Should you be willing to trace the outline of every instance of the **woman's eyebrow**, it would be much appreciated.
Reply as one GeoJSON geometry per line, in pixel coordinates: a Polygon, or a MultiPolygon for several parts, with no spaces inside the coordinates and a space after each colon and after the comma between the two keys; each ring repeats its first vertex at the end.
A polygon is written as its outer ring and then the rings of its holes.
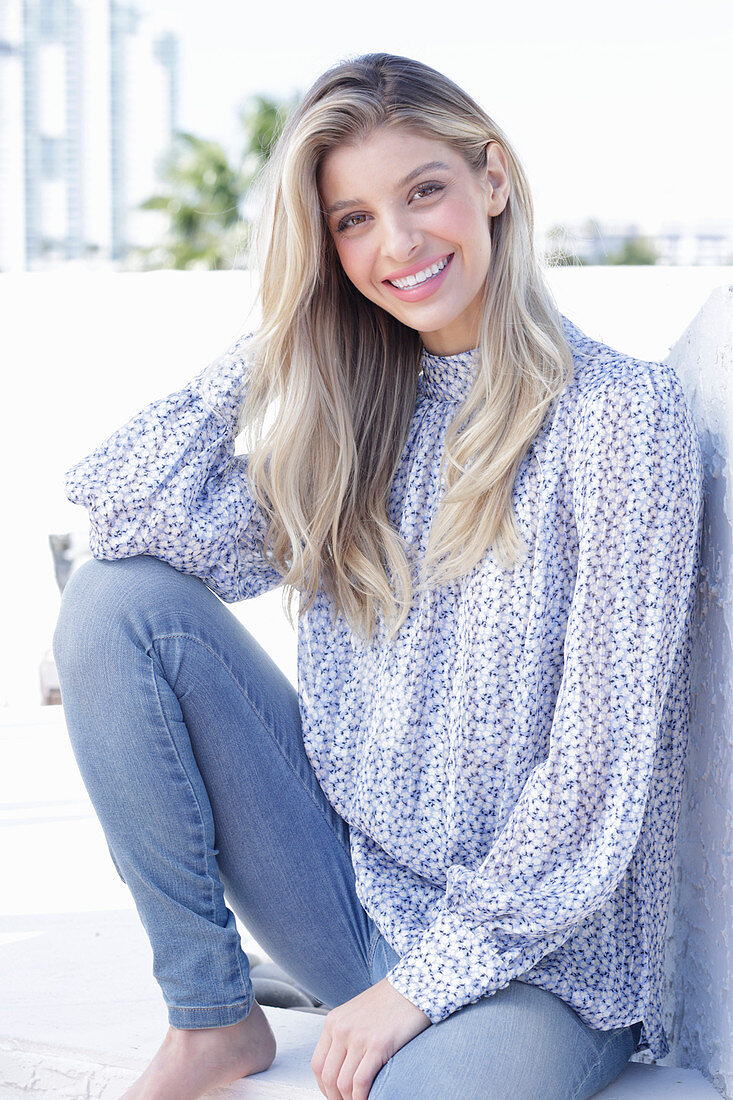
{"type": "Polygon", "coordinates": [[[432,161],[419,166],[412,171],[400,181],[399,186],[403,186],[410,182],[417,177],[428,171],[439,169],[450,170],[450,166],[443,162],[439,161],[432,161]]]}
{"type": "MultiPolygon", "coordinates": [[[[443,162],[439,161],[431,161],[417,167],[402,179],[398,182],[398,187],[402,187],[421,175],[425,172],[439,169],[450,170],[450,166],[443,162]]],[[[364,205],[363,200],[356,198],[357,199],[340,200],[331,204],[325,212],[328,217],[342,210],[355,206],[364,205]]]]}
{"type": "Polygon", "coordinates": [[[364,205],[363,201],[358,199],[350,199],[348,200],[340,200],[330,205],[325,212],[328,217],[342,210],[355,206],[364,205]]]}

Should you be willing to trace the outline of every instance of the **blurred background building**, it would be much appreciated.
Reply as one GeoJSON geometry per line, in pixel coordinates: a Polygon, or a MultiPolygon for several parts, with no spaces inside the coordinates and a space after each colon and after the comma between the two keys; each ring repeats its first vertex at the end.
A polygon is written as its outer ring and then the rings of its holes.
{"type": "Polygon", "coordinates": [[[179,56],[177,37],[120,0],[0,0],[0,271],[31,270],[68,261],[118,261],[135,244],[155,235],[155,217],[134,208],[155,189],[157,174],[178,126],[179,56]]]}
{"type": "Polygon", "coordinates": [[[545,235],[544,248],[547,258],[557,264],[584,265],[607,264],[625,265],[654,264],[674,266],[688,265],[724,266],[733,263],[733,228],[730,223],[712,221],[699,223],[694,228],[681,225],[662,225],[656,232],[643,234],[639,225],[606,221],[589,220],[577,225],[557,225],[548,229],[545,235]]]}
{"type": "MultiPolygon", "coordinates": [[[[191,30],[191,11],[168,16],[176,25],[175,33],[164,25],[149,0],[0,0],[0,272],[36,270],[68,264],[134,270],[162,267],[220,269],[246,266],[247,223],[254,205],[252,183],[279,126],[298,96],[249,94],[249,105],[238,117],[242,147],[239,161],[218,141],[181,131],[181,42],[191,30]]],[[[733,263],[733,223],[699,219],[699,208],[691,209],[695,223],[644,225],[587,217],[581,223],[538,226],[537,248],[552,265],[727,265],[733,263]]],[[[286,51],[276,66],[286,84],[286,51]]],[[[226,67],[225,40],[214,55],[226,67]]],[[[196,99],[204,98],[200,72],[196,99]]],[[[215,131],[221,120],[213,115],[209,124],[215,131]]]]}

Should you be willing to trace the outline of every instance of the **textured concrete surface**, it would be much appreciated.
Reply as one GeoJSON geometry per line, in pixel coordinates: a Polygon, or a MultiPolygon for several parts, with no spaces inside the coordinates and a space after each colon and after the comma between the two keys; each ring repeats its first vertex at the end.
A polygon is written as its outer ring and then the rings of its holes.
{"type": "Polygon", "coordinates": [[[705,510],[703,524],[703,557],[694,622],[691,715],[687,773],[680,818],[675,898],[667,954],[667,1012],[675,1062],[702,1069],[724,1096],[733,1098],[733,925],[733,687],[733,591],[731,583],[733,512],[731,453],[733,446],[733,284],[715,290],[673,349],[668,359],[680,376],[701,436],[705,471],[705,510]]]}

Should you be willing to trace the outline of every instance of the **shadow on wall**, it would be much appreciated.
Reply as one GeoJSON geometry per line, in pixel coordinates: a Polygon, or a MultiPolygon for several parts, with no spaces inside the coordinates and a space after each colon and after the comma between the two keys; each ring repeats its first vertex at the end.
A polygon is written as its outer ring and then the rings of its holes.
{"type": "Polygon", "coordinates": [[[731,988],[731,954],[733,899],[733,730],[731,564],[733,509],[730,462],[733,425],[733,286],[716,289],[670,353],[667,361],[676,369],[696,420],[703,452],[705,497],[701,568],[693,621],[690,733],[686,779],[680,815],[673,904],[667,943],[666,1021],[672,1049],[664,1063],[700,1069],[724,1097],[733,1098],[733,992],[731,988]]]}

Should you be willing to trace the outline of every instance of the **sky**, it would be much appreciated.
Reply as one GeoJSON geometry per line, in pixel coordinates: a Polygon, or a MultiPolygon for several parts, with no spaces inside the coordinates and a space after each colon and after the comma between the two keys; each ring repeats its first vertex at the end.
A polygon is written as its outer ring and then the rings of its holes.
{"type": "Polygon", "coordinates": [[[237,112],[250,95],[261,93],[283,98],[305,90],[320,72],[347,56],[379,50],[417,58],[447,74],[467,90],[508,135],[528,173],[533,192],[538,226],[581,223],[591,217],[652,232],[675,226],[705,228],[725,223],[733,228],[733,146],[729,110],[733,97],[733,7],[728,0],[617,0],[599,5],[583,0],[532,0],[528,2],[441,0],[300,3],[254,4],[223,0],[133,0],[140,13],[179,35],[181,47],[181,127],[221,142],[235,155],[242,148],[237,112]]]}

